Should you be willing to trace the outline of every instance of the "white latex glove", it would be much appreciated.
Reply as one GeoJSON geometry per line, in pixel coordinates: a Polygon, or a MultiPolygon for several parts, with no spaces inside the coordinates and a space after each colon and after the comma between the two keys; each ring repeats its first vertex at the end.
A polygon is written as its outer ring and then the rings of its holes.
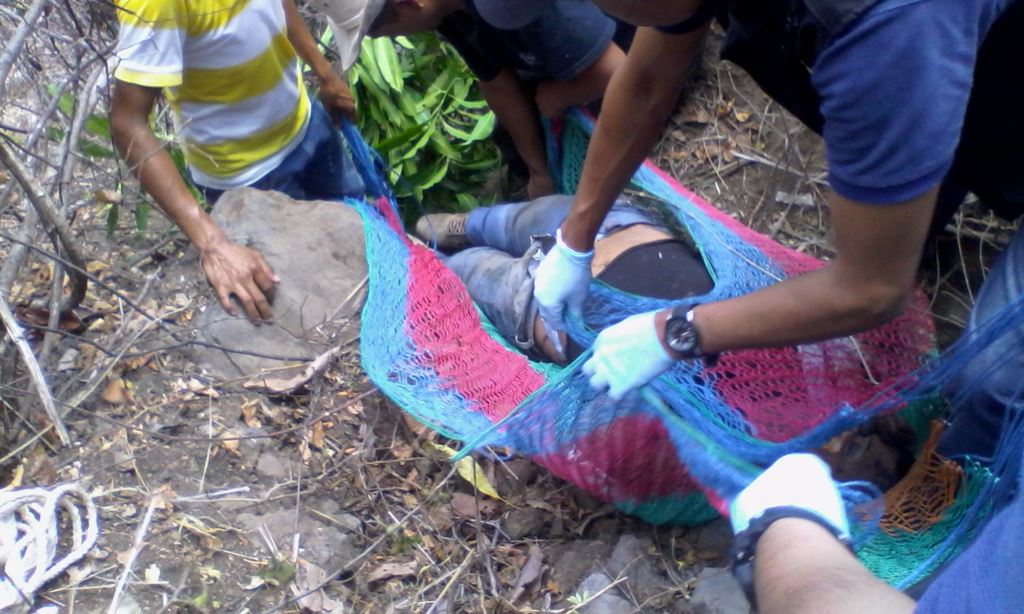
{"type": "Polygon", "coordinates": [[[629,391],[643,385],[672,366],[675,361],[663,347],[655,324],[656,311],[646,313],[634,315],[602,331],[595,340],[593,355],[583,366],[583,373],[590,377],[590,385],[599,391],[607,386],[609,397],[619,400],[629,391]]]}
{"type": "Polygon", "coordinates": [[[843,502],[827,464],[814,454],[799,453],[786,455],[779,459],[740,493],[730,504],[730,521],[735,535],[749,527],[751,521],[773,508],[796,508],[813,513],[836,529],[839,537],[848,540],[850,536],[849,523],[843,502]]]}
{"type": "Polygon", "coordinates": [[[566,310],[580,317],[591,279],[590,265],[593,258],[593,251],[585,252],[577,252],[563,243],[560,228],[556,234],[556,245],[543,257],[534,274],[534,297],[537,303],[540,317],[556,330],[565,330],[564,315],[566,310]]]}

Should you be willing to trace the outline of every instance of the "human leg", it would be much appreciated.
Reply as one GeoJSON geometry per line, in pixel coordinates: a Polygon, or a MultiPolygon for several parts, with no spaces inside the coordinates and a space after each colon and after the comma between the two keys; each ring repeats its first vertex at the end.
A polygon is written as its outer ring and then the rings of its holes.
{"type": "MultiPolygon", "coordinates": [[[[478,208],[469,213],[466,222],[466,234],[471,244],[490,246],[515,256],[525,253],[531,247],[531,236],[554,234],[568,214],[573,199],[572,195],[551,195],[525,202],[511,203],[478,208]]],[[[638,223],[653,224],[653,218],[645,212],[635,208],[626,199],[620,199],[613,206],[599,230],[598,236],[606,235],[617,229],[638,223]]]]}
{"type": "Polygon", "coordinates": [[[521,256],[515,257],[492,247],[472,247],[445,259],[445,264],[462,280],[470,295],[503,337],[524,352],[528,352],[534,347],[534,340],[532,322],[535,309],[532,304],[533,282],[531,271],[536,248],[529,249],[521,256]]]}
{"type": "Polygon", "coordinates": [[[551,195],[528,201],[503,204],[477,208],[469,212],[466,222],[466,233],[471,243],[480,246],[488,246],[515,256],[523,255],[531,247],[531,236],[553,234],[565,218],[572,204],[572,197],[567,195],[551,195]]]}
{"type": "MultiPolygon", "coordinates": [[[[984,458],[992,456],[1008,411],[1024,412],[1024,392],[1022,386],[1024,377],[1024,325],[1007,332],[974,356],[957,377],[946,386],[947,396],[954,400],[954,413],[939,445],[939,451],[947,456],[968,454],[984,458]]],[[[977,297],[966,328],[963,334],[968,337],[975,335],[985,322],[1024,296],[1024,230],[1019,230],[990,272],[977,297]]]]}

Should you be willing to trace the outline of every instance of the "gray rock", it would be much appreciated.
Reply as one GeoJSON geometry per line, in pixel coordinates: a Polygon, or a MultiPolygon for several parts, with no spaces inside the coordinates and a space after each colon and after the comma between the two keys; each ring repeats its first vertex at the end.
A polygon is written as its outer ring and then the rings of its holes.
{"type": "Polygon", "coordinates": [[[547,560],[550,561],[551,580],[564,590],[571,590],[571,587],[577,586],[585,576],[607,558],[612,548],[603,542],[595,540],[577,540],[559,544],[545,553],[547,560]]]}
{"type": "Polygon", "coordinates": [[[547,522],[549,518],[548,514],[542,510],[534,508],[520,508],[511,510],[506,516],[504,524],[504,530],[510,539],[517,540],[528,536],[535,535],[547,522]]]}
{"type": "MultiPolygon", "coordinates": [[[[617,589],[613,588],[602,593],[584,606],[579,611],[583,614],[631,614],[637,610],[630,602],[621,596],[617,589]]],[[[580,585],[576,594],[578,598],[588,599],[599,593],[612,583],[611,577],[601,572],[595,572],[587,577],[580,585]]]]}
{"type": "Polygon", "coordinates": [[[259,527],[265,524],[279,549],[285,552],[290,552],[296,528],[300,535],[299,548],[301,557],[326,570],[336,569],[356,556],[359,551],[355,544],[355,538],[342,528],[324,523],[301,512],[296,526],[295,510],[282,510],[265,514],[243,513],[236,516],[238,524],[247,529],[254,544],[263,543],[258,536],[259,527]]]}
{"type": "Polygon", "coordinates": [[[704,553],[714,552],[723,555],[727,554],[733,542],[733,533],[727,518],[718,518],[692,531],[691,537],[694,548],[704,553]]]}
{"type": "MultiPolygon", "coordinates": [[[[222,309],[205,282],[198,286],[206,289],[207,305],[195,321],[201,340],[229,348],[283,357],[314,357],[355,336],[364,299],[367,270],[362,222],[356,210],[341,203],[321,201],[296,201],[280,193],[241,188],[224,193],[211,216],[233,241],[257,249],[280,278],[272,305],[274,321],[256,327],[243,316],[231,317],[222,309]]],[[[267,373],[275,379],[285,380],[299,373],[302,366],[290,370],[280,368],[293,361],[273,359],[206,348],[197,348],[193,358],[215,377],[228,379],[267,373]]],[[[202,280],[202,271],[193,264],[188,273],[202,280]]]]}
{"type": "Polygon", "coordinates": [[[648,553],[653,547],[653,542],[648,538],[639,538],[630,534],[623,534],[619,539],[609,559],[604,568],[611,577],[625,577],[631,594],[635,595],[639,601],[653,605],[653,601],[665,593],[664,589],[665,581],[657,572],[651,561],[648,553]]]}
{"type": "Polygon", "coordinates": [[[706,614],[749,614],[751,610],[750,605],[742,589],[729,570],[724,568],[705,567],[697,576],[694,591],[690,600],[696,611],[706,614]]]}
{"type": "Polygon", "coordinates": [[[288,478],[296,474],[298,465],[295,461],[289,459],[284,460],[273,454],[265,452],[260,454],[256,463],[256,470],[263,474],[273,478],[288,478]]]}

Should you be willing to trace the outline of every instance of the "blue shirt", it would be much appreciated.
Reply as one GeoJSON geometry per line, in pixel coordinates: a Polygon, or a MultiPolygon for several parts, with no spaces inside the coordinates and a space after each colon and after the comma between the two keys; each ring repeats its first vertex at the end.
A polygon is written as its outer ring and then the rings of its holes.
{"type": "MultiPolygon", "coordinates": [[[[918,603],[916,613],[921,614],[998,614],[1024,612],[1024,584],[1021,580],[1020,558],[1024,548],[1024,494],[1018,485],[1018,493],[1015,499],[986,525],[976,540],[949,567],[945,569],[927,589],[918,603]]],[[[1024,461],[1022,463],[1021,475],[1024,475],[1024,461]]]]}
{"type": "Polygon", "coordinates": [[[521,78],[531,81],[564,80],[573,78],[588,68],[604,54],[616,33],[616,23],[590,3],[577,0],[554,0],[541,11],[540,16],[524,26],[513,29],[502,29],[502,24],[490,24],[481,17],[472,0],[465,0],[466,11],[457,11],[443,20],[437,31],[454,46],[479,80],[488,81],[494,79],[504,69],[514,69],[521,78]]]}
{"type": "Polygon", "coordinates": [[[831,186],[838,194],[853,200],[878,204],[901,202],[920,196],[940,182],[952,165],[970,94],[976,57],[987,31],[1012,0],[881,0],[823,49],[812,68],[812,83],[822,99],[821,110],[825,120],[823,132],[831,186]]]}

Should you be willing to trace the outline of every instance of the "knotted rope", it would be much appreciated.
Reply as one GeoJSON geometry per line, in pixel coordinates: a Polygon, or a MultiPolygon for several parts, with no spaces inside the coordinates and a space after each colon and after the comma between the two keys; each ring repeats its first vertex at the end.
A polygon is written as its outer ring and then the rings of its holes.
{"type": "Polygon", "coordinates": [[[7,611],[17,605],[30,606],[37,590],[84,556],[96,542],[98,535],[97,510],[89,494],[76,484],[68,484],[51,489],[33,488],[0,492],[0,563],[4,573],[0,580],[0,611],[7,611]],[[60,537],[59,530],[61,509],[65,511],[72,529],[71,543],[64,550],[65,554],[57,560],[60,537]]]}

